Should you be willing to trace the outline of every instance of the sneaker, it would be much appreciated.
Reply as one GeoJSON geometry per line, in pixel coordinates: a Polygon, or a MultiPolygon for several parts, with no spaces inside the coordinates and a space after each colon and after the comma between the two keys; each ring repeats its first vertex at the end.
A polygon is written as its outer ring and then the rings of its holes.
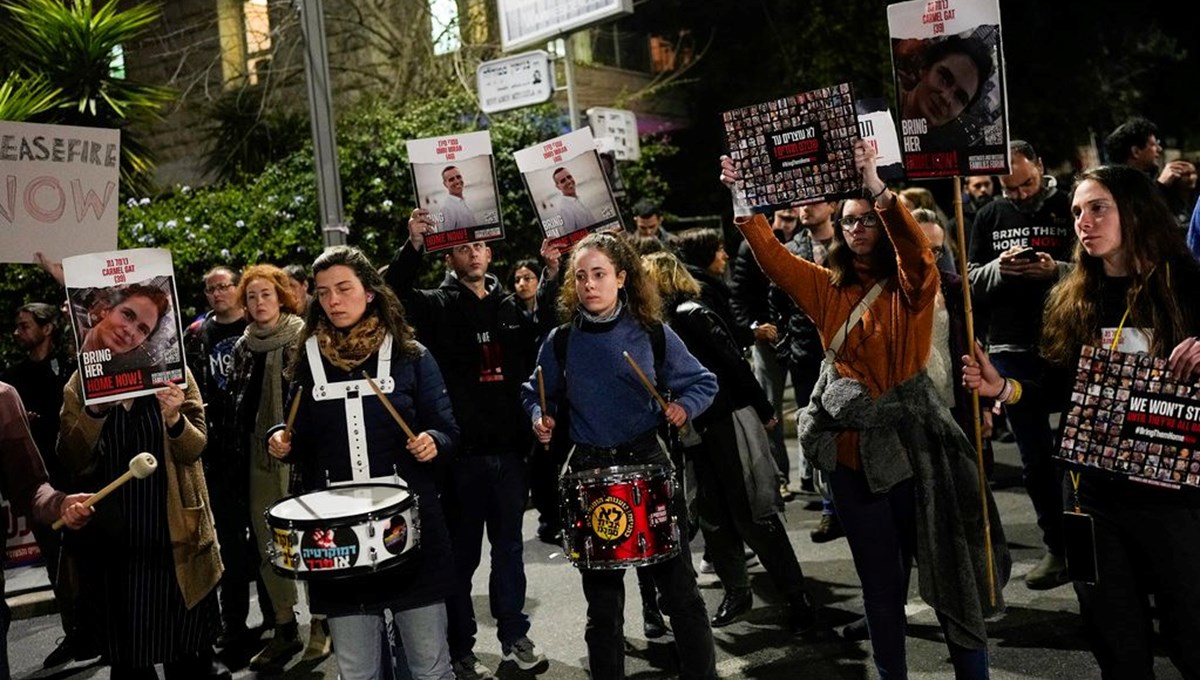
{"type": "Polygon", "coordinates": [[[456,680],[494,680],[495,675],[472,653],[464,657],[452,662],[452,670],[455,676],[456,680]]]}
{"type": "Polygon", "coordinates": [[[1070,580],[1068,575],[1066,562],[1064,557],[1047,552],[1033,569],[1026,574],[1025,581],[1027,587],[1032,590],[1049,590],[1067,584],[1070,580]]]}
{"type": "Polygon", "coordinates": [[[267,643],[263,649],[250,660],[249,665],[250,670],[257,672],[277,672],[282,671],[295,655],[304,649],[304,645],[298,637],[298,624],[293,622],[275,628],[274,635],[267,643]]]}
{"type": "Polygon", "coordinates": [[[715,574],[715,567],[711,560],[704,558],[702,558],[700,565],[699,572],[702,574],[715,574]]]}
{"type": "Polygon", "coordinates": [[[844,531],[836,515],[822,515],[822,516],[817,528],[810,532],[810,537],[813,543],[825,543],[845,536],[844,531]]]}
{"type": "Polygon", "coordinates": [[[502,662],[514,662],[520,670],[539,673],[548,669],[549,663],[545,655],[541,653],[529,638],[523,636],[510,645],[504,647],[502,651],[502,662]]]}
{"type": "Polygon", "coordinates": [[[326,658],[332,653],[332,639],[330,634],[328,620],[324,617],[311,619],[309,640],[302,656],[302,661],[314,661],[326,658]]]}

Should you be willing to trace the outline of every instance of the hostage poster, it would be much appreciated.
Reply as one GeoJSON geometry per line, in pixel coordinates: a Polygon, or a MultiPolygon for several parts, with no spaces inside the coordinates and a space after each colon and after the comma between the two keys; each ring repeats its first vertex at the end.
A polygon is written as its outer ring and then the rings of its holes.
{"type": "Polygon", "coordinates": [[[1058,455],[1066,462],[1104,470],[1142,482],[1173,487],[1185,485],[1200,487],[1200,457],[1196,448],[1200,438],[1200,396],[1196,385],[1178,382],[1166,366],[1166,361],[1143,353],[1129,353],[1085,345],[1079,358],[1070,409],[1065,416],[1058,455]]]}
{"type": "Polygon", "coordinates": [[[998,0],[912,0],[891,5],[887,9],[902,150],[907,176],[913,179],[1009,173],[1007,107],[998,0]]]}
{"type": "Polygon", "coordinates": [[[854,166],[853,147],[859,136],[858,120],[850,84],[838,85],[724,112],[722,116],[729,154],[741,173],[748,202],[756,211],[765,212],[780,208],[861,194],[861,181],[854,166]]]}
{"type": "Polygon", "coordinates": [[[171,254],[166,249],[133,249],[74,256],[63,260],[63,270],[70,311],[70,320],[78,349],[78,362],[85,404],[99,404],[152,393],[167,381],[186,386],[182,333],[171,254]]]}
{"type": "Polygon", "coordinates": [[[514,153],[514,157],[546,237],[556,245],[567,248],[593,231],[624,229],[606,170],[602,164],[591,129],[582,128],[514,153]]]}
{"type": "Polygon", "coordinates": [[[489,131],[482,131],[407,141],[406,145],[416,194],[416,204],[429,212],[434,231],[425,235],[425,250],[432,252],[471,242],[504,239],[498,190],[489,131]]]}

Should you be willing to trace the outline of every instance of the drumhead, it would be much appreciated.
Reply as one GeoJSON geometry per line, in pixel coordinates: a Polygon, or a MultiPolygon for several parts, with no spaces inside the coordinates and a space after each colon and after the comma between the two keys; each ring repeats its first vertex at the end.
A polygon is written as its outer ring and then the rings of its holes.
{"type": "Polygon", "coordinates": [[[606,468],[597,468],[578,471],[564,475],[562,479],[566,482],[622,481],[634,479],[645,479],[670,476],[670,469],[664,465],[657,464],[655,465],[642,465],[614,466],[606,468]]]}
{"type": "Polygon", "coordinates": [[[413,498],[406,487],[392,484],[360,484],[335,487],[284,498],[267,509],[267,523],[274,526],[302,528],[306,525],[315,526],[330,526],[341,520],[358,521],[370,516],[379,517],[400,512],[412,506],[413,498]]]}

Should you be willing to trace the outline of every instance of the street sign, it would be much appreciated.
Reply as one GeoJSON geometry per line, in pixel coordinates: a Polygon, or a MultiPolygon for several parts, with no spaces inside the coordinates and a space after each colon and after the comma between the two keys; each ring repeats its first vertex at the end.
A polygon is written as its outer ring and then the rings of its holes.
{"type": "Polygon", "coordinates": [[[481,108],[484,113],[493,113],[542,103],[550,100],[553,94],[553,76],[548,52],[538,50],[479,64],[477,68],[477,89],[481,108]]]}
{"type": "Polygon", "coordinates": [[[502,49],[506,52],[532,45],[543,44],[555,38],[608,19],[633,13],[633,0],[497,0],[502,45],[502,49]]]}
{"type": "Polygon", "coordinates": [[[587,110],[588,119],[594,135],[598,138],[606,138],[606,151],[611,151],[617,160],[626,161],[636,161],[640,159],[640,145],[638,136],[636,115],[632,111],[601,107],[594,107],[587,110]]]}

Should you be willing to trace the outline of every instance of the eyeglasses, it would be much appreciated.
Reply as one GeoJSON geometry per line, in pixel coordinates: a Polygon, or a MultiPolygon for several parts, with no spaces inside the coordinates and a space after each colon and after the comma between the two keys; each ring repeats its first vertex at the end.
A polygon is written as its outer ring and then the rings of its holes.
{"type": "Polygon", "coordinates": [[[847,215],[842,217],[838,221],[842,228],[847,231],[853,230],[856,225],[860,225],[864,228],[871,229],[879,227],[881,223],[879,215],[873,211],[857,215],[847,215]]]}
{"type": "Polygon", "coordinates": [[[210,295],[236,287],[231,283],[223,283],[221,284],[217,284],[205,287],[204,292],[210,295]]]}

